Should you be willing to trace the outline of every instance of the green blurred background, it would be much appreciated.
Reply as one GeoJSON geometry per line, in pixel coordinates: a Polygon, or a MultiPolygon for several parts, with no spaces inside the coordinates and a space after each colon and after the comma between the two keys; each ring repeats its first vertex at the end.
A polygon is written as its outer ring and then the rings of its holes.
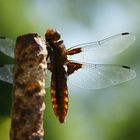
{"type": "MultiPolygon", "coordinates": [[[[135,79],[123,84],[100,90],[82,90],[76,87],[71,88],[69,92],[69,110],[67,119],[65,124],[60,124],[54,114],[51,105],[49,90],[47,88],[46,101],[46,108],[44,120],[45,140],[60,140],[64,139],[69,140],[132,140],[140,140],[140,46],[139,48],[140,40],[140,33],[139,29],[140,21],[140,0],[60,0],[0,0],[0,36],[6,36],[14,39],[18,36],[23,34],[36,32],[43,37],[48,27],[57,28],[61,33],[67,47],[81,43],[99,40],[122,32],[131,32],[136,35],[137,40],[132,46],[121,54],[108,61],[109,63],[124,64],[132,67],[136,71],[137,75],[135,79]]],[[[11,95],[12,85],[4,82],[0,81],[0,140],[9,140],[10,119],[11,95]]],[[[13,60],[1,53],[0,54],[0,64],[6,64],[13,63],[13,60]]]]}

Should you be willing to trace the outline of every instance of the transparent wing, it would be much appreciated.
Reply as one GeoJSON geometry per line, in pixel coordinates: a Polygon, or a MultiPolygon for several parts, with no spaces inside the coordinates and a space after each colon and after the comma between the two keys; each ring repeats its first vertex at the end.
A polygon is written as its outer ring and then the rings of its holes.
{"type": "Polygon", "coordinates": [[[12,40],[8,38],[4,37],[0,37],[0,51],[5,54],[9,56],[10,57],[14,58],[14,51],[15,45],[16,43],[12,40]]]}
{"type": "Polygon", "coordinates": [[[70,55],[68,57],[69,60],[73,60],[77,61],[88,62],[88,63],[93,62],[100,60],[102,60],[106,58],[112,57],[112,56],[122,52],[123,51],[131,45],[135,40],[135,36],[133,34],[127,33],[123,33],[116,35],[96,42],[92,42],[78,45],[71,48],[67,50],[69,55],[72,51],[73,52],[78,50],[79,51],[81,52],[73,55],[70,55]]]}
{"type": "Polygon", "coordinates": [[[46,89],[48,87],[50,87],[51,79],[51,74],[50,70],[47,70],[46,72],[45,85],[46,89]]]}
{"type": "Polygon", "coordinates": [[[13,65],[5,65],[1,67],[0,68],[0,80],[7,82],[12,84],[13,82],[13,65]]]}
{"type": "Polygon", "coordinates": [[[125,82],[134,78],[135,78],[136,74],[135,71],[126,66],[117,65],[105,64],[91,64],[83,63],[82,66],[83,67],[79,69],[69,76],[68,81],[71,85],[72,84],[81,88],[88,89],[99,89],[104,88],[115,85],[125,82]]]}

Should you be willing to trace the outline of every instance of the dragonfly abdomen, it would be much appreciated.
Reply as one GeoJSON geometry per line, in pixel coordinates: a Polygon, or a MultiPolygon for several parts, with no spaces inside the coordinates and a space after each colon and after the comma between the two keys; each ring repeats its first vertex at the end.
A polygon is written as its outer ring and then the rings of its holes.
{"type": "Polygon", "coordinates": [[[57,74],[58,75],[52,74],[51,85],[51,92],[52,106],[55,114],[58,118],[60,122],[60,123],[64,123],[67,113],[68,109],[68,91],[67,89],[66,78],[62,77],[64,78],[60,77],[60,75],[63,76],[60,74],[61,75],[57,74]]]}

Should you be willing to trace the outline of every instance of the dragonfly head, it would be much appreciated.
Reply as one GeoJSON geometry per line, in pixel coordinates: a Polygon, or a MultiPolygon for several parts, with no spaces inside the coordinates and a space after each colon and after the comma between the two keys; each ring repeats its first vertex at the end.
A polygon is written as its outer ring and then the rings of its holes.
{"type": "Polygon", "coordinates": [[[47,42],[51,42],[58,41],[60,38],[61,37],[60,34],[57,30],[53,29],[48,29],[45,35],[45,37],[47,42]]]}

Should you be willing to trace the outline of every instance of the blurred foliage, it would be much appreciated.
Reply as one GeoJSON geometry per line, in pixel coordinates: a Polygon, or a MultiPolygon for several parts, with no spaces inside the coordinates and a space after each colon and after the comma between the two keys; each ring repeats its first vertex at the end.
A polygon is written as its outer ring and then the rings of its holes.
{"type": "Polygon", "coordinates": [[[0,139],[3,140],[9,140],[9,136],[10,124],[10,118],[5,116],[6,117],[1,117],[0,115],[0,139]]]}
{"type": "MultiPolygon", "coordinates": [[[[105,1],[101,0],[58,0],[17,0],[0,0],[0,35],[9,37],[15,39],[20,35],[32,32],[36,32],[43,36],[47,28],[51,27],[56,28],[62,32],[62,37],[67,45],[69,46],[85,42],[88,42],[100,39],[122,32],[131,32],[135,34],[137,38],[135,44],[123,53],[111,60],[109,62],[114,63],[129,65],[135,69],[137,73],[136,79],[120,85],[106,89],[95,91],[82,90],[75,87],[69,90],[70,96],[68,117],[66,123],[62,125],[59,123],[53,112],[49,93],[49,89],[47,89],[46,102],[46,108],[44,117],[45,139],[52,140],[60,139],[75,140],[79,139],[82,140],[94,140],[92,139],[101,140],[139,140],[140,138],[140,89],[139,85],[140,81],[140,54],[139,56],[140,48],[139,46],[140,42],[139,38],[140,36],[139,27],[140,21],[139,17],[140,9],[140,1],[136,0],[131,1],[125,0],[117,0],[119,1],[109,0],[105,1]]],[[[0,140],[9,140],[10,119],[11,97],[12,85],[4,82],[0,81],[0,140]]],[[[13,60],[1,53],[0,54],[0,63],[3,64],[13,63],[13,60]]]]}

